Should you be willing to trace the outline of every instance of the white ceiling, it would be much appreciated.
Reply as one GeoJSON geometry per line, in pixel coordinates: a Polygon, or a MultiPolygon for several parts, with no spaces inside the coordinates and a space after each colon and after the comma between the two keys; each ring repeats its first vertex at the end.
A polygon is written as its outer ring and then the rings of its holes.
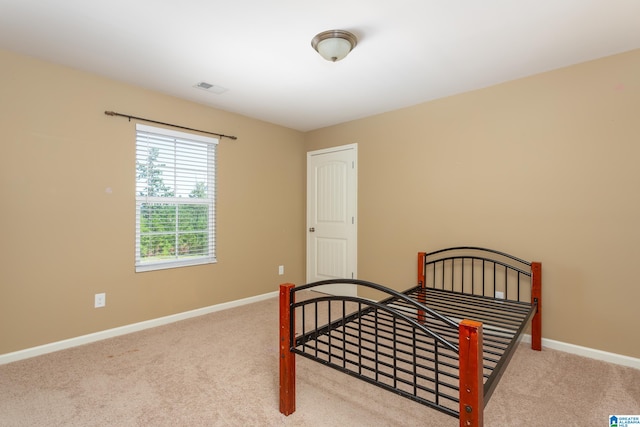
{"type": "Polygon", "coordinates": [[[640,0],[545,0],[531,1],[493,0],[327,0],[314,2],[301,0],[0,0],[0,47],[12,50],[222,109],[302,131],[306,131],[404,107],[640,47],[640,0]],[[315,34],[332,28],[352,31],[359,39],[357,47],[343,60],[334,64],[323,59],[309,45],[315,34]],[[229,89],[220,95],[192,87],[202,81],[229,89]]]}

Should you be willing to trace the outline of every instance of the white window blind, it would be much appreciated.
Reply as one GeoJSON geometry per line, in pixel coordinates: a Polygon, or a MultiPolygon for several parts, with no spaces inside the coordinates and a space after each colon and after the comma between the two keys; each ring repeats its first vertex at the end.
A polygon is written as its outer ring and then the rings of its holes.
{"type": "Polygon", "coordinates": [[[137,272],[216,262],[215,253],[215,194],[216,150],[218,139],[137,124],[136,129],[136,225],[135,266],[137,272]]]}

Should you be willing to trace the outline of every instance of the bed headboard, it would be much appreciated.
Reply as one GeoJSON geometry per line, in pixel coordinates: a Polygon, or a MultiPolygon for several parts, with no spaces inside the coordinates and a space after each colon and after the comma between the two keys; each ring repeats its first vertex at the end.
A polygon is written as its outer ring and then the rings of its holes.
{"type": "Polygon", "coordinates": [[[418,284],[424,287],[495,298],[502,298],[514,301],[531,301],[532,289],[532,263],[506,253],[490,249],[468,246],[462,246],[438,250],[433,252],[418,252],[418,284]]]}

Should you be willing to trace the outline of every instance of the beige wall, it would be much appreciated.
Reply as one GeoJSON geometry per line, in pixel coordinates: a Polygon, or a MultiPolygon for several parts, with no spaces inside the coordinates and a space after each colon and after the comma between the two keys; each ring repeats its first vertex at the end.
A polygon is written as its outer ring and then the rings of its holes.
{"type": "Polygon", "coordinates": [[[640,256],[640,200],[638,196],[640,147],[640,50],[635,51],[304,134],[0,50],[1,195],[0,354],[210,305],[274,291],[280,281],[304,282],[305,151],[350,143],[359,143],[359,277],[405,289],[415,281],[415,252],[467,243],[495,248],[543,263],[544,337],[640,358],[638,335],[640,288],[634,269],[640,256]],[[218,199],[218,264],[136,274],[133,267],[134,191],[134,122],[103,115],[106,109],[239,136],[238,141],[223,140],[219,146],[218,199]],[[93,294],[106,291],[107,307],[93,309],[93,294]],[[286,266],[284,277],[276,274],[280,263],[286,266]]]}
{"type": "Polygon", "coordinates": [[[219,303],[276,291],[280,281],[304,281],[304,197],[305,153],[302,133],[174,98],[0,50],[0,126],[2,130],[0,162],[2,205],[0,212],[1,263],[0,274],[0,354],[219,303]],[[217,200],[218,264],[135,274],[134,269],[135,182],[134,121],[104,115],[105,109],[238,136],[238,141],[222,140],[218,151],[218,195],[217,200]],[[94,293],[106,292],[106,308],[93,309],[94,293]],[[277,275],[279,264],[285,265],[285,276],[277,275]]]}
{"type": "Polygon", "coordinates": [[[415,282],[415,252],[462,244],[477,245],[504,250],[527,259],[543,262],[543,334],[546,338],[640,358],[638,326],[640,322],[640,285],[637,274],[640,263],[640,192],[640,49],[630,52],[443,99],[311,132],[305,136],[308,150],[358,142],[359,160],[358,272],[361,279],[372,280],[401,289],[415,282]]]}

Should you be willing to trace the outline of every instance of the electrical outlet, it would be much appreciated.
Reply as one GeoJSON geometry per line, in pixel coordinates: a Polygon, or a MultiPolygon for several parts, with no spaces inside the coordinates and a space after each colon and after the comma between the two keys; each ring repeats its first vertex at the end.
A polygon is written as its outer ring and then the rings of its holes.
{"type": "Polygon", "coordinates": [[[106,303],[106,294],[104,293],[97,293],[99,294],[95,294],[94,305],[95,308],[105,307],[106,303]]]}
{"type": "Polygon", "coordinates": [[[495,293],[495,298],[499,299],[503,299],[505,298],[504,293],[505,292],[497,291],[495,293]]]}
{"type": "Polygon", "coordinates": [[[282,265],[281,264],[278,268],[278,274],[280,275],[284,275],[284,266],[282,265]]]}

